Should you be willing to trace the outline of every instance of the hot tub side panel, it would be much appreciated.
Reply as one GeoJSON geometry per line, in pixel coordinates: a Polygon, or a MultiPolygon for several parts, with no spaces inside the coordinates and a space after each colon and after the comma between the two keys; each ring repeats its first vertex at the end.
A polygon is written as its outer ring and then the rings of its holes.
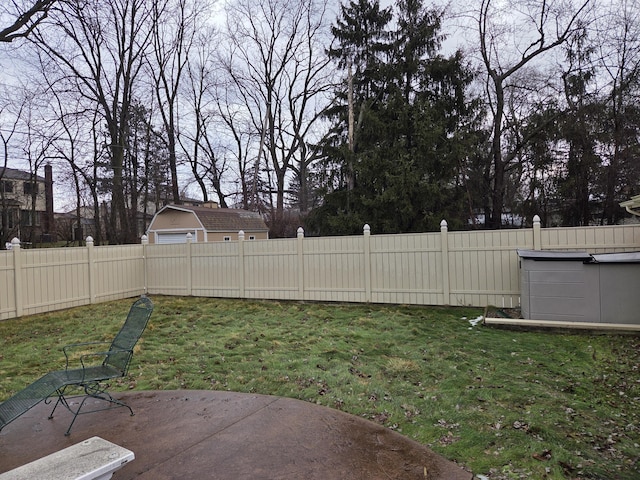
{"type": "Polygon", "coordinates": [[[522,309],[522,317],[534,320],[545,320],[571,322],[590,322],[599,321],[600,309],[600,297],[591,293],[597,291],[598,273],[594,270],[590,269],[581,261],[572,260],[562,261],[540,261],[528,259],[523,259],[523,273],[527,274],[526,282],[523,286],[523,296],[526,298],[525,287],[528,291],[528,309],[522,309]]]}
{"type": "Polygon", "coordinates": [[[521,274],[520,272],[521,292],[520,302],[521,314],[522,318],[530,319],[531,310],[530,293],[529,271],[526,265],[522,265],[528,260],[520,259],[520,266],[521,274]]]}
{"type": "Polygon", "coordinates": [[[601,321],[605,323],[632,324],[640,324],[640,263],[603,263],[585,266],[590,270],[598,270],[600,287],[601,321]]]}

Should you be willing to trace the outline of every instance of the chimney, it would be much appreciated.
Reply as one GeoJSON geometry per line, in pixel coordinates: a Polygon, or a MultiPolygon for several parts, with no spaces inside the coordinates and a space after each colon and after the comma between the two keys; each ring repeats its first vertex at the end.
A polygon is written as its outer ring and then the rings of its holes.
{"type": "Polygon", "coordinates": [[[45,212],[43,229],[45,234],[53,235],[54,227],[54,218],[53,195],[53,184],[52,167],[50,163],[47,163],[44,168],[45,172],[45,212]]]}

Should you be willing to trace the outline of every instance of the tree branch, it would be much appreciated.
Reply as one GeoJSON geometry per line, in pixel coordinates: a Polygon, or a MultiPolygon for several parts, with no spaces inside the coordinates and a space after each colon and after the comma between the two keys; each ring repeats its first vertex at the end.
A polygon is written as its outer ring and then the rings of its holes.
{"type": "Polygon", "coordinates": [[[48,12],[56,0],[37,0],[31,8],[23,13],[19,14],[14,23],[0,31],[0,42],[8,43],[18,38],[24,38],[43,20],[47,17],[48,12]]]}

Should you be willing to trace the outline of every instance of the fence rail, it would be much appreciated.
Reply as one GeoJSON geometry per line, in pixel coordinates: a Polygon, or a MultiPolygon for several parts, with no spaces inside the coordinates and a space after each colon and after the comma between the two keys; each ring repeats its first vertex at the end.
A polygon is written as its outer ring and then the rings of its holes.
{"type": "Polygon", "coordinates": [[[76,306],[130,297],[144,293],[170,295],[264,299],[437,305],[519,306],[520,291],[517,249],[576,249],[596,253],[640,250],[640,225],[542,229],[537,217],[532,228],[513,230],[449,232],[446,222],[442,222],[440,232],[393,235],[372,235],[367,225],[361,236],[306,238],[301,228],[296,239],[245,241],[242,233],[236,242],[190,243],[165,245],[149,244],[95,247],[89,237],[86,247],[23,250],[16,239],[12,251],[0,251],[0,320],[76,306]]]}

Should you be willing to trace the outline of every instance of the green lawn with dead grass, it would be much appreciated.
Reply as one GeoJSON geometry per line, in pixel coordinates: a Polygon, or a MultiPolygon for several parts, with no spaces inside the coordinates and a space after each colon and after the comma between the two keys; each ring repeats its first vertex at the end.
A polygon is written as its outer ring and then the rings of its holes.
{"type": "MultiPolygon", "coordinates": [[[[472,324],[483,313],[480,309],[225,300],[201,298],[153,297],[155,310],[134,357],[129,376],[114,387],[118,389],[212,389],[286,396],[324,405],[367,418],[418,441],[476,473],[491,479],[640,479],[640,341],[639,337],[500,330],[472,324]]],[[[131,299],[0,322],[0,398],[5,398],[49,370],[64,367],[61,345],[81,341],[111,339],[125,318],[131,299]]]]}

